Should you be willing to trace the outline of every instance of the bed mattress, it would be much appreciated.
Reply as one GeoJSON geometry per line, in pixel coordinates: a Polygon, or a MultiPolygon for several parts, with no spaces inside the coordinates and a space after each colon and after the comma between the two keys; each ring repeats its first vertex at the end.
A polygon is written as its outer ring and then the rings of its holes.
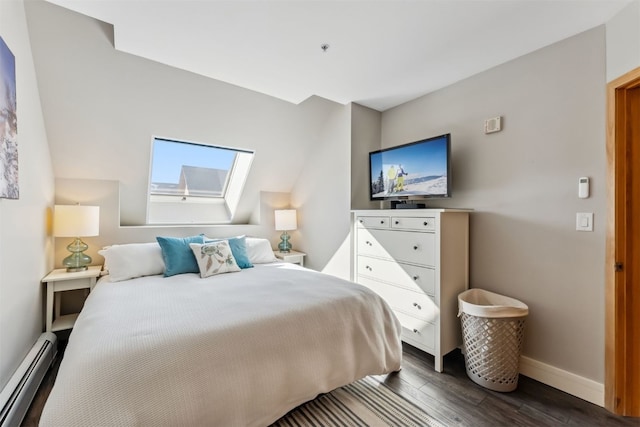
{"type": "Polygon", "coordinates": [[[152,276],[117,282],[102,278],[88,297],[72,332],[53,388],[41,416],[40,426],[172,426],[189,425],[230,426],[267,426],[295,407],[324,393],[369,375],[388,373],[400,369],[402,351],[399,322],[383,300],[365,287],[291,264],[275,263],[202,279],[196,274],[184,274],[170,277],[152,276]]]}

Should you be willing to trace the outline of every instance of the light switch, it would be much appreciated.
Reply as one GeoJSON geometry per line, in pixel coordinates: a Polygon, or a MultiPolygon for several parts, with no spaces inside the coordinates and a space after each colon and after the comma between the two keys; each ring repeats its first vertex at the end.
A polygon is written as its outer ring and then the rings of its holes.
{"type": "Polygon", "coordinates": [[[593,231],[593,213],[576,213],[576,231],[593,231]]]}

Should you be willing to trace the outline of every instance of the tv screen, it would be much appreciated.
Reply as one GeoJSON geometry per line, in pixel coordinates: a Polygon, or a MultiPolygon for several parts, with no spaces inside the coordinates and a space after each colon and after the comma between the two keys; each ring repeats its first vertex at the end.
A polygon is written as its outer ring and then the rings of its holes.
{"type": "Polygon", "coordinates": [[[370,181],[370,200],[392,200],[451,197],[450,166],[450,133],[426,139],[407,144],[369,153],[370,181]]]}

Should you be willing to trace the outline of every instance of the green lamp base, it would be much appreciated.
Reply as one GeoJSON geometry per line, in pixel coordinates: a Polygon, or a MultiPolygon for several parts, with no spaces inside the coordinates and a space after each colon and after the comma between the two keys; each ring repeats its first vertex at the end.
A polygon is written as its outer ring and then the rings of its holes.
{"type": "Polygon", "coordinates": [[[72,272],[85,271],[92,262],[92,258],[89,256],[83,253],[89,246],[79,238],[76,238],[72,243],[67,246],[67,249],[72,253],[62,261],[63,266],[67,269],[68,272],[72,272]]]}
{"type": "Polygon", "coordinates": [[[284,253],[288,253],[291,251],[292,247],[291,243],[289,241],[290,237],[286,231],[284,231],[281,236],[281,241],[278,246],[279,251],[284,253]]]}

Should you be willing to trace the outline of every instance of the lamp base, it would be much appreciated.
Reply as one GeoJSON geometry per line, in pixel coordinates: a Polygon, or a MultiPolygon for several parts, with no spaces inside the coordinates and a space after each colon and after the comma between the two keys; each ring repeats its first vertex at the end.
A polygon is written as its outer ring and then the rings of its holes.
{"type": "Polygon", "coordinates": [[[92,262],[92,258],[82,252],[88,248],[88,244],[87,246],[80,238],[76,238],[72,243],[67,246],[67,249],[72,253],[62,261],[63,266],[67,268],[67,272],[74,272],[85,271],[92,262]]]}
{"type": "Polygon", "coordinates": [[[278,246],[279,252],[285,253],[289,253],[291,251],[292,247],[291,243],[289,241],[290,237],[286,231],[284,231],[281,236],[281,241],[278,246]]]}

